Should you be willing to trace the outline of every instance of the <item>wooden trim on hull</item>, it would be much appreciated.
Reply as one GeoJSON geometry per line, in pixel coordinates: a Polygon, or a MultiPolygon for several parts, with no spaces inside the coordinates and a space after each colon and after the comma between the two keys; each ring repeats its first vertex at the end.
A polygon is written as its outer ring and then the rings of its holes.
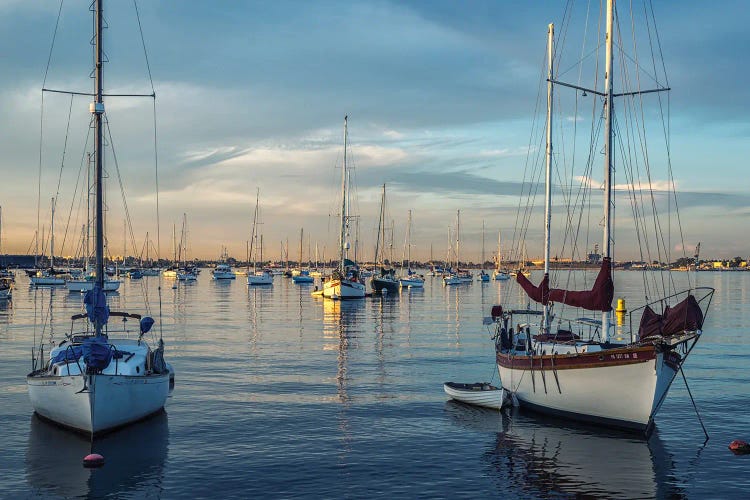
{"type": "Polygon", "coordinates": [[[653,361],[656,357],[656,351],[654,346],[644,346],[635,348],[617,348],[587,353],[543,355],[528,355],[524,354],[516,355],[498,352],[496,356],[497,365],[510,369],[547,370],[552,371],[619,366],[653,361]]]}

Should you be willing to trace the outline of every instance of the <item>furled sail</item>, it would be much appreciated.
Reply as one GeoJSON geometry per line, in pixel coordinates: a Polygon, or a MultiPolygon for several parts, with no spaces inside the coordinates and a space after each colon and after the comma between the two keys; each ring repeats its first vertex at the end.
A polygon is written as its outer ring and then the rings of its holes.
{"type": "Polygon", "coordinates": [[[686,299],[672,307],[667,306],[662,314],[656,313],[650,306],[646,306],[644,310],[639,328],[639,338],[643,340],[654,337],[675,335],[687,331],[696,331],[702,328],[704,318],[703,313],[695,297],[690,293],[686,299]]]}
{"type": "Polygon", "coordinates": [[[551,302],[563,303],[567,305],[597,311],[609,311],[613,309],[611,305],[614,295],[614,286],[611,273],[611,258],[603,258],[602,266],[591,290],[583,291],[571,291],[560,289],[549,289],[549,278],[546,274],[538,286],[533,285],[522,273],[518,273],[516,278],[518,283],[532,300],[544,304],[551,302]]]}

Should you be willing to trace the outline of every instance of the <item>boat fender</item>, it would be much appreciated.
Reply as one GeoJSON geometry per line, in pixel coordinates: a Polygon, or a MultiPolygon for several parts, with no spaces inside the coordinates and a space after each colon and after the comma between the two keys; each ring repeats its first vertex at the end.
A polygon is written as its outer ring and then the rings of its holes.
{"type": "Polygon", "coordinates": [[[739,455],[750,454],[750,444],[742,440],[735,440],[730,443],[728,447],[734,454],[739,455]]]}
{"type": "Polygon", "coordinates": [[[83,458],[83,466],[87,468],[96,468],[100,467],[104,465],[105,461],[104,457],[99,454],[93,453],[88,455],[83,458]]]}

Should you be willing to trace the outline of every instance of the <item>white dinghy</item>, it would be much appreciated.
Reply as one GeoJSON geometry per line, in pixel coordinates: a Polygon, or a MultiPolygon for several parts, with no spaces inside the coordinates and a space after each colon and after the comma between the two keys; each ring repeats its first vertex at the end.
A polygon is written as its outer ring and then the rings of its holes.
{"type": "Polygon", "coordinates": [[[508,393],[503,388],[499,388],[486,382],[469,383],[445,382],[443,387],[446,394],[458,401],[472,405],[485,407],[499,410],[509,403],[508,393]]]}

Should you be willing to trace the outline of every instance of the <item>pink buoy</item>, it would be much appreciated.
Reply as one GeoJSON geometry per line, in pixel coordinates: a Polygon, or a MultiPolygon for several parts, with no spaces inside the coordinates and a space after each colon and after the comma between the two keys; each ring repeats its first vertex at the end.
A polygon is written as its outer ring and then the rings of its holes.
{"type": "Polygon", "coordinates": [[[744,441],[740,440],[734,440],[729,444],[729,448],[733,453],[738,454],[750,454],[750,444],[744,441]]]}
{"type": "Polygon", "coordinates": [[[93,453],[84,457],[83,462],[84,467],[91,468],[95,468],[103,466],[105,461],[103,456],[99,454],[93,453]]]}

